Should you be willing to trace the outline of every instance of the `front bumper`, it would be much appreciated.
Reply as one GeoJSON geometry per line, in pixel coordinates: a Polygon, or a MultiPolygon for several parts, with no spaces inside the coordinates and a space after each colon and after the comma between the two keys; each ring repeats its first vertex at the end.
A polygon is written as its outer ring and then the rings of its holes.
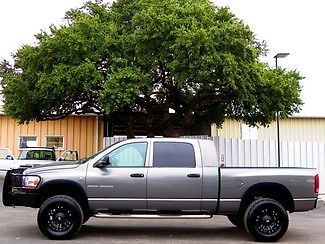
{"type": "Polygon", "coordinates": [[[23,175],[20,173],[22,173],[24,169],[17,169],[13,170],[9,170],[6,175],[3,186],[3,194],[2,198],[4,206],[20,206],[33,207],[37,207],[38,198],[38,194],[37,191],[24,189],[22,187],[22,179],[23,175]]]}

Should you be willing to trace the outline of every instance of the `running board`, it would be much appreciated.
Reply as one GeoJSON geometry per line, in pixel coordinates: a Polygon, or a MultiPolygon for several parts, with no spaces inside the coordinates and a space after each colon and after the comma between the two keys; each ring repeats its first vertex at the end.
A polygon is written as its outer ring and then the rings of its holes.
{"type": "Polygon", "coordinates": [[[99,214],[95,214],[94,217],[99,218],[128,218],[147,219],[205,219],[212,218],[212,215],[177,215],[157,214],[114,214],[116,215],[103,213],[97,213],[99,214]]]}

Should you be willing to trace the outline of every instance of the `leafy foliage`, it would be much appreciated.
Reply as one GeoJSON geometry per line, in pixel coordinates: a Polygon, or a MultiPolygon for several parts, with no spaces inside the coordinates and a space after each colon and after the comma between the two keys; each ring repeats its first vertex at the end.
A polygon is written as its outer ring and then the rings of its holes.
{"type": "Polygon", "coordinates": [[[153,128],[158,128],[166,135],[177,135],[190,132],[192,127],[200,121],[221,125],[226,116],[245,121],[251,125],[268,125],[274,118],[278,110],[283,117],[299,111],[302,102],[300,98],[301,88],[299,82],[302,78],[298,72],[281,69],[275,70],[258,60],[265,51],[264,44],[257,41],[249,27],[239,20],[226,8],[215,7],[207,0],[118,0],[110,6],[100,1],[86,3],[82,8],[68,11],[66,15],[67,25],[51,28],[49,33],[42,32],[36,35],[38,42],[37,46],[24,46],[16,52],[14,66],[3,60],[0,70],[5,100],[4,110],[7,114],[22,123],[35,119],[42,120],[62,118],[74,113],[94,112],[107,114],[113,117],[122,115],[126,122],[130,127],[135,117],[146,126],[148,133],[152,135],[153,128]],[[171,107],[177,112],[172,115],[167,112],[171,107]]]}

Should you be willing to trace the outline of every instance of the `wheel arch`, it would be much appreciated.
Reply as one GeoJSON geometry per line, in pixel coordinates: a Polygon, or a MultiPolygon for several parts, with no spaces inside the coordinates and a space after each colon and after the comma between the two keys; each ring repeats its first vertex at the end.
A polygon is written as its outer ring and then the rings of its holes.
{"type": "Polygon", "coordinates": [[[70,180],[50,180],[52,181],[45,182],[39,189],[39,197],[37,203],[38,207],[40,207],[44,201],[45,201],[49,198],[56,195],[66,195],[71,197],[75,199],[81,206],[84,212],[89,211],[89,207],[87,195],[83,187],[78,183],[74,181],[70,180]]]}
{"type": "Polygon", "coordinates": [[[279,183],[271,182],[267,182],[265,183],[259,183],[254,185],[247,189],[247,190],[243,195],[240,207],[241,210],[245,211],[245,210],[250,203],[256,199],[261,197],[274,199],[275,200],[282,204],[285,209],[290,212],[294,212],[294,201],[292,196],[289,190],[283,185],[279,183]]]}

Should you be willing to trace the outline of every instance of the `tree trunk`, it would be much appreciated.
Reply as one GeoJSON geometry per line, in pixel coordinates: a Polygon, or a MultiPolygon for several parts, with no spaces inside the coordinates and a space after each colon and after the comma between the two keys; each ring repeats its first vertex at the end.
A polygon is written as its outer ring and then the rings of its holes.
{"type": "Polygon", "coordinates": [[[186,135],[191,135],[192,133],[192,127],[194,118],[192,117],[194,117],[192,113],[192,110],[191,109],[187,109],[184,114],[184,119],[183,117],[184,125],[184,131],[186,135]]]}
{"type": "Polygon", "coordinates": [[[126,129],[127,137],[128,139],[136,137],[134,135],[134,121],[133,114],[132,116],[130,112],[127,117],[126,129]]]}

